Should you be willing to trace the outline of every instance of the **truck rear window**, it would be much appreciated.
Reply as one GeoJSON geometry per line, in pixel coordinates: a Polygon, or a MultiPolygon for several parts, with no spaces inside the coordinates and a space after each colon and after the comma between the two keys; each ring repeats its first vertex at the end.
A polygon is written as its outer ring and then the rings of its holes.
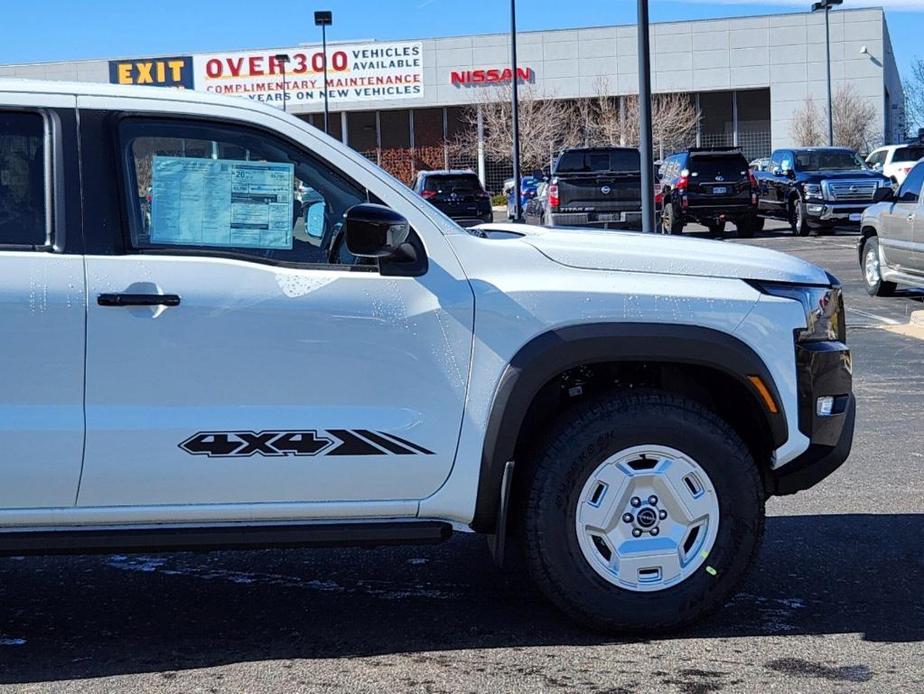
{"type": "Polygon", "coordinates": [[[0,112],[0,244],[35,246],[43,246],[46,242],[45,170],[44,119],[38,113],[0,112]]]}
{"type": "Polygon", "coordinates": [[[428,191],[447,193],[477,193],[482,192],[481,184],[476,175],[446,175],[444,176],[433,176],[427,177],[424,189],[428,191]]]}
{"type": "Polygon", "coordinates": [[[571,151],[563,153],[556,164],[556,174],[577,173],[620,172],[633,172],[640,171],[640,153],[636,150],[603,150],[599,151],[571,151]]]}
{"type": "Polygon", "coordinates": [[[728,180],[746,177],[749,167],[748,163],[743,157],[723,155],[695,155],[690,158],[688,167],[692,175],[713,179],[720,176],[728,180]]]}

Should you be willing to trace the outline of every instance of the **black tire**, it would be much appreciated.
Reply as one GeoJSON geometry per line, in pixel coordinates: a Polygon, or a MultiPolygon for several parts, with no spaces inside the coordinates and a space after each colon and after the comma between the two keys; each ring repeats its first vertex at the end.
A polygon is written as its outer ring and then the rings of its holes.
{"type": "Polygon", "coordinates": [[[738,238],[750,238],[754,237],[756,230],[758,217],[745,217],[740,219],[736,220],[736,230],[738,238]]]}
{"type": "Polygon", "coordinates": [[[662,233],[666,234],[675,235],[683,234],[684,222],[680,218],[673,203],[669,201],[665,201],[664,211],[662,215],[662,233]]]}
{"type": "Polygon", "coordinates": [[[763,533],[765,492],[759,472],[747,446],[729,425],[703,406],[677,395],[652,393],[606,396],[579,406],[558,422],[534,454],[528,480],[524,523],[528,566],[531,577],[546,597],[579,623],[607,632],[662,632],[680,628],[704,617],[727,601],[739,585],[753,561],[763,533]],[[719,512],[718,535],[705,563],[682,582],[650,593],[616,587],[595,571],[581,551],[575,526],[578,499],[589,475],[610,456],[633,445],[668,445],[695,459],[712,480],[718,498],[719,512]]]}
{"type": "Polygon", "coordinates": [[[870,296],[886,297],[894,295],[897,288],[897,283],[882,280],[879,259],[879,244],[877,236],[872,236],[865,241],[863,248],[861,267],[867,292],[870,296]],[[875,277],[871,278],[868,268],[868,256],[872,254],[875,259],[875,277]]]}
{"type": "Polygon", "coordinates": [[[714,236],[716,237],[724,235],[726,227],[726,223],[723,221],[721,222],[714,222],[707,225],[710,236],[714,236]]]}
{"type": "Polygon", "coordinates": [[[804,202],[801,197],[796,196],[790,203],[789,220],[794,233],[800,236],[808,236],[811,231],[807,219],[806,207],[804,202]]]}

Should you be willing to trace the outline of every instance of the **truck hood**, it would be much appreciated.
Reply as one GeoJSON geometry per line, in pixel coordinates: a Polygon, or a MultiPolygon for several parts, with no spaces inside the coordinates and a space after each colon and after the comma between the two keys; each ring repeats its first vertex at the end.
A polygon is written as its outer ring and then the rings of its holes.
{"type": "Polygon", "coordinates": [[[799,284],[826,285],[830,283],[827,273],[819,267],[790,255],[762,248],[741,244],[664,235],[578,229],[556,229],[520,224],[487,224],[477,228],[485,232],[496,231],[508,238],[513,234],[519,234],[521,242],[529,244],[553,261],[563,265],[583,269],[771,281],[799,284]]]}
{"type": "Polygon", "coordinates": [[[851,180],[874,179],[886,179],[881,173],[869,170],[824,170],[820,171],[814,171],[804,172],[800,175],[804,178],[811,178],[817,180],[835,180],[844,179],[851,180]]]}

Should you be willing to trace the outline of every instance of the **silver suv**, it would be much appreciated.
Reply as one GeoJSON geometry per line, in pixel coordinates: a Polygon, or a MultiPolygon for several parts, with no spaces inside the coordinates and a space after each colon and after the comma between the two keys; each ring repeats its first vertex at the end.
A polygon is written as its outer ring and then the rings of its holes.
{"type": "Polygon", "coordinates": [[[859,246],[859,258],[868,293],[875,296],[889,296],[894,293],[898,283],[924,286],[924,212],[922,196],[924,185],[924,162],[919,162],[909,173],[896,193],[865,210],[862,221],[862,236],[859,246]]]}

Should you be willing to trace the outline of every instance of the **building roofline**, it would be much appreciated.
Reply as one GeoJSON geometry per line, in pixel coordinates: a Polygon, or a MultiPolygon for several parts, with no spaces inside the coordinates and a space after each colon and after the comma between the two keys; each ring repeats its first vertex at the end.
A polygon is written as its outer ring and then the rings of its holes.
{"type": "MultiPolygon", "coordinates": [[[[15,63],[0,63],[0,67],[9,68],[32,66],[132,60],[141,57],[158,59],[171,57],[200,55],[210,53],[234,53],[258,51],[270,51],[282,48],[292,48],[292,45],[278,45],[247,48],[216,49],[193,51],[178,51],[142,56],[136,55],[108,57],[99,57],[15,63]]],[[[461,34],[433,37],[416,37],[389,39],[352,39],[327,43],[341,46],[368,43],[392,43],[414,41],[438,41],[490,37],[506,37],[510,35],[505,32],[490,32],[474,34],[461,34]]],[[[677,24],[698,24],[710,22],[746,20],[799,16],[811,16],[812,12],[804,11],[789,12],[694,19],[652,22],[653,27],[677,24]]],[[[518,36],[567,32],[587,30],[633,28],[637,25],[633,23],[625,24],[600,24],[577,27],[541,29],[518,31],[518,36]]],[[[836,10],[835,14],[879,11],[885,23],[885,8],[880,5],[870,7],[855,7],[836,10]]],[[[297,45],[308,47],[322,44],[308,42],[297,45]]]]}

